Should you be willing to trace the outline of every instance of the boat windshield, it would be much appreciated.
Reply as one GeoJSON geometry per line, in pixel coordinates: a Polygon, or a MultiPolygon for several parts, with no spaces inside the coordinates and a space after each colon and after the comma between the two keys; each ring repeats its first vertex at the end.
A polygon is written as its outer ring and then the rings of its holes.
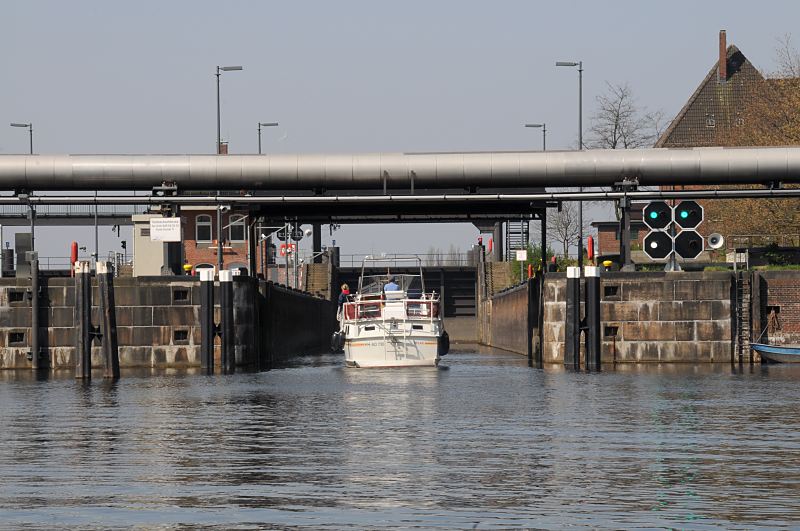
{"type": "Polygon", "coordinates": [[[419,298],[422,294],[422,283],[419,275],[402,274],[390,275],[383,274],[381,275],[370,275],[362,277],[361,290],[361,295],[379,295],[383,293],[385,284],[386,285],[392,277],[401,291],[405,292],[408,298],[419,298]]]}

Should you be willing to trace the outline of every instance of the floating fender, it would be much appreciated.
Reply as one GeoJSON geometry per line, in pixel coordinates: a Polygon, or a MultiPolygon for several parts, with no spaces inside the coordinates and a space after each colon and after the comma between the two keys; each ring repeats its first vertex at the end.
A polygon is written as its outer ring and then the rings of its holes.
{"type": "Polygon", "coordinates": [[[438,354],[440,357],[448,354],[450,348],[450,344],[449,335],[445,330],[438,340],[438,354]]]}
{"type": "Polygon", "coordinates": [[[342,352],[344,347],[345,335],[342,331],[337,331],[332,334],[331,341],[331,351],[335,353],[342,352]]]}

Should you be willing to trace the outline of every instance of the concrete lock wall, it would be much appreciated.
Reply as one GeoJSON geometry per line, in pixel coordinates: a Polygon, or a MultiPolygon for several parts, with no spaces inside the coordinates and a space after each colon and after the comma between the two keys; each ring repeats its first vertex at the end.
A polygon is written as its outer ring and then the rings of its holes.
{"type": "MultiPolygon", "coordinates": [[[[733,304],[735,284],[730,272],[631,273],[607,272],[601,278],[602,362],[730,362],[733,348],[733,304]]],[[[562,363],[564,355],[564,332],[566,277],[561,274],[550,274],[545,283],[544,344],[543,359],[544,363],[562,363]]]]}
{"type": "MultiPolygon", "coordinates": [[[[117,277],[114,282],[120,367],[164,367],[200,366],[199,281],[192,277],[117,277]]],[[[234,284],[234,313],[236,340],[236,361],[238,365],[268,368],[270,361],[295,353],[326,349],[335,324],[335,307],[329,302],[246,277],[236,277],[234,284]],[[282,330],[291,330],[303,338],[282,342],[287,338],[282,330]],[[269,302],[263,293],[278,293],[269,302]]],[[[71,278],[41,278],[40,343],[43,352],[48,352],[51,369],[73,369],[75,364],[75,280],[71,278]]],[[[29,278],[0,279],[0,369],[30,368],[31,312],[29,278]]],[[[95,280],[92,291],[92,324],[100,325],[99,294],[95,280]]],[[[95,345],[92,350],[92,366],[102,366],[101,348],[95,345]]],[[[215,351],[216,363],[219,367],[219,339],[215,351]]],[[[215,321],[219,323],[220,315],[218,304],[215,308],[215,321]]],[[[215,302],[219,302],[218,286],[215,290],[215,302]]]]}
{"type": "Polygon", "coordinates": [[[491,317],[488,321],[488,338],[487,344],[499,348],[522,354],[527,354],[528,299],[528,284],[524,284],[494,295],[490,301],[490,307],[491,317]]]}
{"type": "Polygon", "coordinates": [[[260,290],[262,297],[262,308],[267,310],[260,320],[263,331],[262,356],[262,364],[270,364],[297,355],[319,352],[330,349],[331,334],[337,329],[336,314],[336,303],[269,282],[260,284],[260,290]]]}

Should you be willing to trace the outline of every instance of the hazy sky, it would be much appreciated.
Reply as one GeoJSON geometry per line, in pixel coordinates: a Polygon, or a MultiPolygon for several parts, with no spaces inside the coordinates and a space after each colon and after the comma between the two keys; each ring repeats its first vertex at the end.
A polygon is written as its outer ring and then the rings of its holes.
{"type": "MultiPolygon", "coordinates": [[[[776,38],[792,32],[800,17],[800,1],[622,1],[482,2],[460,1],[349,2],[91,1],[4,1],[0,23],[0,68],[4,74],[0,90],[0,154],[28,152],[27,132],[7,126],[9,122],[33,122],[36,153],[213,153],[216,133],[215,65],[244,65],[244,71],[222,74],[222,131],[232,154],[257,152],[257,121],[279,121],[281,126],[263,131],[265,153],[540,149],[541,132],[521,127],[524,122],[547,122],[549,149],[574,147],[577,133],[577,71],[553,66],[556,60],[584,61],[584,127],[587,131],[596,98],[607,82],[630,84],[642,106],[661,110],[671,120],[717,59],[719,29],[727,29],[728,39],[764,72],[774,69],[776,38]]],[[[344,227],[333,236],[346,252],[383,251],[424,251],[429,247],[470,246],[478,232],[469,225],[437,226],[344,227]]],[[[76,231],[43,228],[36,236],[60,248],[76,231]]],[[[118,248],[118,241],[107,228],[101,230],[101,250],[118,248]]],[[[90,230],[79,232],[82,243],[90,243],[90,230]]]]}

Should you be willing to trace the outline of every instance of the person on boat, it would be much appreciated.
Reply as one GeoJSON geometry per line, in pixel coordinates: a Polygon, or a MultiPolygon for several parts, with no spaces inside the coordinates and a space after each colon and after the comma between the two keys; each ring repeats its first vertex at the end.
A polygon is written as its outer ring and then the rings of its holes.
{"type": "Polygon", "coordinates": [[[396,283],[396,279],[394,276],[390,277],[388,283],[384,285],[384,291],[398,291],[400,290],[400,286],[396,283]]]}
{"type": "Polygon", "coordinates": [[[345,302],[347,302],[350,293],[348,284],[344,283],[341,287],[341,291],[338,298],[337,317],[341,314],[342,309],[345,302]]]}

